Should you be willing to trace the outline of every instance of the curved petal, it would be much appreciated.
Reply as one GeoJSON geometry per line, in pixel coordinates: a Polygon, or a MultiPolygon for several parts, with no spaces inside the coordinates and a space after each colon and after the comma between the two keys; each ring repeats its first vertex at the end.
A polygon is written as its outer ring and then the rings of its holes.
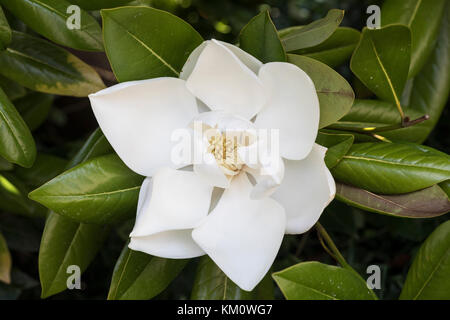
{"type": "Polygon", "coordinates": [[[280,155],[285,158],[292,160],[300,160],[306,157],[310,151],[317,135],[320,115],[319,102],[315,88],[313,83],[306,73],[296,66],[288,63],[274,62],[263,65],[259,72],[259,77],[268,95],[268,101],[264,108],[258,113],[254,124],[259,128],[279,130],[279,144],[280,155]]]}
{"type": "Polygon", "coordinates": [[[157,78],[148,80],[127,82],[107,88],[89,96],[94,113],[104,134],[124,163],[134,171],[145,176],[150,176],[162,166],[180,167],[171,162],[171,151],[175,143],[170,140],[175,129],[185,128],[194,117],[198,114],[196,100],[194,96],[187,90],[183,80],[172,78],[157,78]]]}
{"type": "Polygon", "coordinates": [[[217,205],[200,226],[194,229],[192,236],[195,242],[209,255],[228,277],[244,290],[251,291],[255,287],[268,271],[274,260],[281,244],[284,232],[286,220],[284,210],[275,200],[268,198],[260,200],[250,200],[250,194],[252,186],[244,172],[234,178],[229,189],[225,191],[217,205]]]}
{"type": "Polygon", "coordinates": [[[217,40],[209,40],[205,41],[195,49],[191,53],[182,69],[180,74],[180,78],[185,80],[189,77],[193,70],[196,64],[201,53],[208,43],[215,41],[219,43],[227,48],[246,66],[252,71],[257,74],[261,66],[263,65],[262,62],[238,47],[228,43],[217,40]]]}
{"type": "Polygon", "coordinates": [[[253,129],[256,129],[256,127],[253,123],[246,119],[237,115],[231,114],[227,112],[223,111],[211,111],[207,112],[203,112],[194,118],[193,123],[197,122],[198,123],[205,124],[210,127],[216,128],[220,131],[234,131],[238,130],[241,131],[253,129]]]}
{"type": "Polygon", "coordinates": [[[198,225],[202,219],[207,216],[210,205],[213,187],[204,183],[204,181],[193,172],[164,168],[157,171],[152,179],[153,183],[152,190],[148,186],[148,180],[144,181],[142,191],[139,196],[142,201],[140,200],[138,204],[139,209],[134,228],[130,235],[132,237],[141,237],[172,230],[191,229],[198,225]],[[150,192],[145,195],[144,192],[150,192]]]}
{"type": "Polygon", "coordinates": [[[204,183],[213,186],[221,188],[228,188],[230,184],[231,177],[225,175],[224,171],[220,168],[214,156],[210,153],[204,155],[204,160],[202,163],[194,164],[193,169],[196,174],[203,179],[204,179],[204,183]]]}
{"type": "Polygon", "coordinates": [[[299,161],[285,160],[285,175],[280,187],[275,192],[272,197],[281,203],[285,207],[287,218],[286,233],[291,234],[298,234],[303,233],[310,229],[317,221],[325,208],[335,196],[335,185],[334,180],[324,162],[324,152],[325,148],[315,144],[307,158],[299,161]]]}
{"type": "Polygon", "coordinates": [[[213,110],[222,110],[234,114],[240,115],[247,119],[251,119],[263,106],[266,100],[265,94],[260,80],[247,66],[242,63],[230,49],[214,40],[206,44],[199,56],[196,64],[186,82],[188,88],[195,96],[201,100],[213,110]]]}
{"type": "Polygon", "coordinates": [[[260,167],[259,169],[249,168],[248,167],[246,171],[250,173],[255,179],[256,183],[253,188],[250,196],[253,199],[259,199],[271,196],[277,189],[281,184],[284,177],[285,171],[284,163],[282,159],[278,157],[278,161],[269,163],[269,164],[260,167]]]}
{"type": "Polygon", "coordinates": [[[149,236],[135,237],[131,237],[129,245],[129,248],[136,251],[140,251],[152,255],[165,258],[176,259],[192,258],[204,255],[203,251],[193,240],[191,236],[192,229],[187,229],[185,230],[174,230],[157,233],[149,236]]]}

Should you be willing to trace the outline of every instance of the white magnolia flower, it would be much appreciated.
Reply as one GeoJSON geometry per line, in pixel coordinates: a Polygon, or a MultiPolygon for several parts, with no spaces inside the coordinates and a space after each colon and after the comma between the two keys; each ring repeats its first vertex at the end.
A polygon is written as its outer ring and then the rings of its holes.
{"type": "Polygon", "coordinates": [[[134,171],[146,177],[140,190],[136,221],[129,245],[131,249],[166,258],[190,258],[208,254],[232,281],[245,290],[251,291],[265,275],[274,261],[285,234],[297,234],[305,232],[313,226],[335,194],[335,183],[324,162],[325,148],[315,144],[319,121],[319,102],[312,80],[294,64],[276,62],[264,64],[233,45],[212,40],[203,43],[191,54],[182,71],[179,79],[167,77],[121,83],[89,96],[92,107],[101,129],[121,159],[134,171]],[[173,133],[180,128],[193,128],[193,144],[200,147],[202,161],[194,162],[191,170],[181,167],[186,164],[174,163],[174,149],[177,145],[173,140],[173,133]],[[260,156],[253,163],[246,158],[255,147],[269,153],[276,149],[278,154],[264,162],[260,156]],[[277,129],[279,140],[265,145],[268,139],[256,133],[255,129],[277,129]],[[214,135],[197,134],[194,124],[199,122],[214,135]],[[224,132],[233,132],[236,139],[234,144],[224,132]]]}

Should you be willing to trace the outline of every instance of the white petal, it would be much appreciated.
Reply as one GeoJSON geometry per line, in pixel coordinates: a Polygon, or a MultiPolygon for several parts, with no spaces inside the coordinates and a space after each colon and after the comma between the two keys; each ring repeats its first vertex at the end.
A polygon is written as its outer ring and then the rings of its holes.
{"type": "Polygon", "coordinates": [[[204,180],[204,183],[213,186],[221,188],[228,188],[230,184],[231,177],[226,176],[223,170],[219,166],[214,156],[210,153],[204,155],[204,160],[202,163],[194,164],[193,168],[195,173],[204,180]]]}
{"type": "Polygon", "coordinates": [[[256,74],[258,74],[259,70],[263,64],[263,63],[254,57],[238,47],[228,43],[220,41],[216,41],[218,42],[226,47],[236,55],[240,60],[243,63],[251,70],[256,74]]]}
{"type": "Polygon", "coordinates": [[[130,239],[129,248],[136,251],[140,251],[152,255],[165,258],[176,259],[192,258],[204,255],[203,251],[193,240],[191,236],[192,230],[191,228],[186,230],[182,230],[166,231],[148,236],[138,237],[133,237],[130,239]]]}
{"type": "MultiPolygon", "coordinates": [[[[262,62],[238,47],[228,43],[216,40],[214,40],[227,48],[245,65],[252,71],[257,74],[261,66],[263,65],[262,62]]],[[[213,42],[210,40],[205,41],[195,49],[193,51],[188,58],[180,74],[180,78],[185,80],[189,77],[193,70],[196,64],[201,53],[208,43],[213,42]]]]}
{"type": "Polygon", "coordinates": [[[335,185],[334,180],[324,162],[324,158],[323,147],[315,144],[307,158],[297,161],[285,160],[285,175],[280,187],[275,192],[272,197],[281,203],[285,207],[287,218],[286,233],[291,234],[298,234],[303,233],[310,229],[317,221],[325,208],[334,197],[335,193],[335,185]]]}
{"type": "Polygon", "coordinates": [[[195,66],[187,81],[187,87],[195,96],[201,100],[213,110],[222,110],[234,114],[240,115],[247,119],[251,119],[262,107],[266,100],[265,94],[260,80],[249,68],[238,59],[234,53],[225,46],[216,41],[210,41],[206,46],[201,53],[195,66]]]}
{"type": "Polygon", "coordinates": [[[259,77],[263,84],[264,88],[268,95],[268,101],[264,108],[258,113],[255,122],[258,128],[271,129],[276,129],[280,130],[280,155],[285,158],[293,160],[299,160],[305,158],[311,150],[317,135],[320,114],[318,97],[313,83],[306,73],[296,66],[288,63],[274,62],[263,65],[259,72],[259,77]]]}
{"type": "Polygon", "coordinates": [[[192,236],[194,240],[215,262],[229,278],[244,290],[251,291],[266,274],[273,262],[280,247],[284,232],[286,220],[284,210],[281,205],[269,197],[261,200],[250,200],[250,194],[252,186],[244,172],[234,178],[229,189],[225,191],[217,205],[200,226],[194,229],[192,236]]]}
{"type": "Polygon", "coordinates": [[[143,194],[144,190],[150,191],[150,188],[146,186],[147,181],[144,181],[143,190],[140,194],[140,198],[144,198],[144,200],[140,201],[139,210],[134,228],[130,236],[135,237],[147,236],[153,234],[165,231],[187,229],[193,228],[198,225],[201,220],[207,216],[210,204],[213,187],[204,183],[204,181],[193,172],[184,171],[167,168],[162,168],[152,177],[153,183],[151,194],[143,194]]]}
{"type": "Polygon", "coordinates": [[[176,142],[171,142],[171,135],[175,129],[185,128],[198,112],[195,98],[187,89],[183,80],[172,78],[158,78],[147,80],[126,82],[107,88],[89,96],[94,113],[101,128],[106,137],[125,164],[137,173],[147,176],[152,176],[155,170],[163,166],[180,167],[171,162],[171,151],[176,142]]]}
{"type": "Polygon", "coordinates": [[[250,168],[246,170],[255,178],[256,182],[252,190],[251,195],[251,199],[259,199],[270,196],[274,193],[281,184],[284,178],[285,170],[283,159],[282,160],[279,156],[278,161],[270,163],[257,169],[250,168]]]}

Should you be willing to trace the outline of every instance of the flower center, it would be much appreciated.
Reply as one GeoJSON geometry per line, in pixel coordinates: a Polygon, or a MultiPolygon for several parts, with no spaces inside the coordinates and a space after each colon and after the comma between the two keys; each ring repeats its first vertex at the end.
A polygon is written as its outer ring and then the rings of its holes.
{"type": "Polygon", "coordinates": [[[223,168],[226,174],[233,175],[237,174],[244,164],[240,161],[239,156],[237,150],[240,145],[239,141],[238,136],[224,133],[217,133],[208,138],[209,144],[207,151],[213,154],[219,166],[223,168]]]}

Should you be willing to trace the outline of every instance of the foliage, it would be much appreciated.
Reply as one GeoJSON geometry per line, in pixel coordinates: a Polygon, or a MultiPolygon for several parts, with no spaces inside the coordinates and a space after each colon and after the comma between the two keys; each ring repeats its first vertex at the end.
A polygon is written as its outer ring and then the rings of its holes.
{"type": "Polygon", "coordinates": [[[386,0],[382,4],[383,20],[380,29],[362,28],[365,20],[365,3],[351,0],[331,1],[319,7],[319,1],[258,1],[68,0],[0,0],[0,299],[51,297],[73,299],[107,298],[112,299],[190,298],[201,299],[450,299],[450,225],[445,215],[450,209],[450,146],[447,103],[450,88],[449,69],[449,5],[446,1],[386,0]],[[207,257],[189,260],[165,259],[130,250],[127,245],[128,235],[133,224],[142,177],[129,170],[115,153],[97,126],[86,96],[117,82],[163,77],[178,77],[188,56],[203,40],[211,37],[235,43],[263,62],[284,61],[296,65],[306,72],[314,83],[320,102],[320,129],[316,142],[328,148],[325,161],[337,182],[336,199],[326,210],[317,226],[318,238],[310,231],[301,237],[287,236],[271,271],[252,293],[241,290],[207,257]],[[85,289],[81,291],[66,291],[66,267],[70,265],[80,265],[85,289]],[[368,289],[365,282],[367,265],[380,265],[382,269],[381,289],[368,289]],[[67,8],[71,3],[81,7],[81,28],[75,31],[66,28],[67,8]],[[27,281],[17,281],[17,274],[25,274],[27,281]]]}

